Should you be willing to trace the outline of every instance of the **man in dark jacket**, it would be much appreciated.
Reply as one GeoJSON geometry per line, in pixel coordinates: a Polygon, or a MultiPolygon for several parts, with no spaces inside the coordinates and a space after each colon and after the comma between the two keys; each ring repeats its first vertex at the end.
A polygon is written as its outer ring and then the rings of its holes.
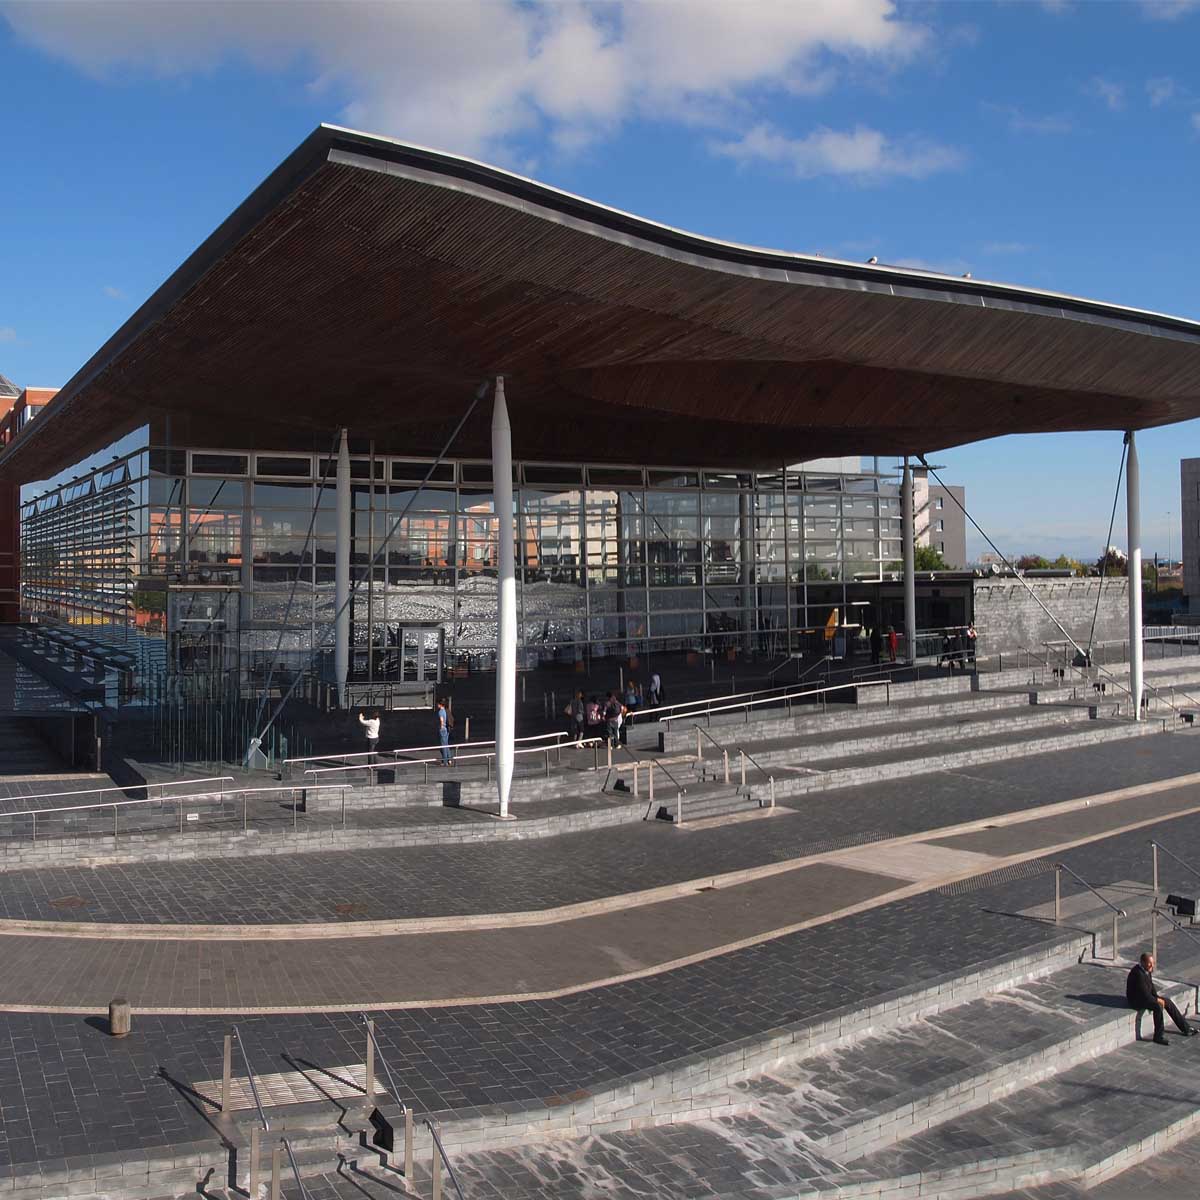
{"type": "Polygon", "coordinates": [[[1152,954],[1143,953],[1127,977],[1126,994],[1129,1005],[1138,1012],[1139,1030],[1142,1011],[1148,1010],[1152,1013],[1154,1024],[1154,1042],[1161,1045],[1168,1045],[1164,1032],[1164,1012],[1169,1015],[1183,1036],[1195,1036],[1199,1031],[1191,1028],[1172,1000],[1168,998],[1159,996],[1152,977],[1155,961],[1152,954]]]}

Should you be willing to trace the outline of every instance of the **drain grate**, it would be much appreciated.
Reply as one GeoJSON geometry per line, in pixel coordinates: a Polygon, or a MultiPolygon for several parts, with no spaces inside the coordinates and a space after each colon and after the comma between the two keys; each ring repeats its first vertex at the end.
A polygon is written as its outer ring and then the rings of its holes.
{"type": "Polygon", "coordinates": [[[358,902],[346,902],[334,904],[334,910],[337,915],[342,916],[359,916],[364,915],[369,912],[369,907],[366,903],[358,902]]]}
{"type": "Polygon", "coordinates": [[[949,897],[959,896],[1008,883],[1026,879],[1049,873],[1054,870],[1054,861],[1050,859],[1036,859],[963,880],[935,889],[936,894],[949,897]]]}
{"type": "Polygon", "coordinates": [[[54,899],[49,902],[50,907],[60,910],[71,910],[83,908],[87,906],[88,902],[85,898],[75,895],[71,895],[54,899]]]}

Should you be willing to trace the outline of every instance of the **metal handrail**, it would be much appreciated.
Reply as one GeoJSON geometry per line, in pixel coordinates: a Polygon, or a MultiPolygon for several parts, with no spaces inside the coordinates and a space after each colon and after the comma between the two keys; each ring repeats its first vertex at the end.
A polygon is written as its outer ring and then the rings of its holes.
{"type": "MultiPolygon", "coordinates": [[[[1064,863],[1059,862],[1055,864],[1056,871],[1060,870],[1065,871],[1101,900],[1106,907],[1113,911],[1114,915],[1122,918],[1127,917],[1126,911],[1114,905],[1094,887],[1064,863]]],[[[1059,915],[1056,911],[1056,921],[1059,915]]],[[[1056,896],[1056,909],[1057,907],[1057,894],[1056,896]]]]}
{"type": "Polygon", "coordinates": [[[754,757],[751,753],[739,745],[738,753],[743,756],[757,768],[765,778],[770,779],[771,777],[769,773],[754,757]]]}
{"type": "Polygon", "coordinates": [[[290,1165],[302,1198],[302,1200],[308,1200],[308,1193],[303,1183],[293,1152],[289,1139],[285,1135],[280,1139],[287,1152],[290,1165]]]}
{"type": "MultiPolygon", "coordinates": [[[[350,752],[343,754],[328,754],[289,758],[282,760],[282,767],[307,762],[345,761],[374,755],[378,757],[384,755],[396,757],[401,755],[441,749],[443,745],[439,743],[422,746],[396,748],[389,750],[350,752]]],[[[516,743],[553,739],[564,739],[571,735],[559,730],[558,732],[533,735],[513,739],[516,743]]],[[[459,746],[473,746],[496,745],[495,739],[456,743],[459,746]]]]}
{"type": "MultiPolygon", "coordinates": [[[[89,789],[77,789],[68,791],[3,797],[4,800],[19,800],[26,801],[77,795],[100,795],[115,791],[123,792],[145,788],[148,792],[151,787],[160,788],[217,782],[236,782],[235,777],[229,776],[195,778],[194,779],[162,782],[155,784],[150,783],[89,789]]],[[[111,807],[114,802],[98,802],[97,807],[111,807]]],[[[35,811],[27,809],[21,811],[26,812],[35,811]]],[[[173,801],[178,796],[170,796],[173,801]]]]}
{"type": "Polygon", "coordinates": [[[1165,854],[1198,878],[1200,878],[1200,871],[1193,867],[1171,851],[1155,840],[1151,839],[1148,843],[1157,850],[1161,850],[1165,854]]]}
{"type": "Polygon", "coordinates": [[[442,1144],[435,1125],[431,1119],[426,1118],[424,1122],[431,1134],[434,1145],[446,1168],[450,1179],[460,1200],[466,1200],[451,1163],[442,1144]]]}
{"type": "MultiPolygon", "coordinates": [[[[672,716],[660,717],[661,713],[672,713],[678,709],[702,708],[718,700],[725,701],[744,697],[765,696],[780,692],[786,692],[795,687],[798,681],[772,688],[756,689],[740,693],[730,693],[698,700],[682,701],[672,705],[665,705],[632,711],[629,715],[630,723],[634,723],[637,716],[647,719],[665,720],[676,719],[672,716]]],[[[675,714],[685,716],[688,714],[675,714]]]]}
{"type": "MultiPolygon", "coordinates": [[[[387,767],[414,766],[439,762],[439,756],[426,759],[412,759],[398,760],[393,764],[372,764],[326,767],[322,768],[308,768],[303,772],[304,776],[338,772],[367,771],[375,771],[387,767]]],[[[514,757],[532,754],[544,754],[548,756],[552,751],[561,750],[562,742],[551,746],[531,747],[514,751],[514,757]]],[[[495,751],[463,755],[452,750],[453,760],[457,762],[481,759],[494,760],[497,756],[495,751]]],[[[599,737],[594,737],[577,742],[570,742],[572,746],[601,745],[606,739],[599,737]]]]}
{"type": "MultiPolygon", "coordinates": [[[[644,764],[651,772],[655,769],[661,770],[674,785],[678,791],[686,793],[687,789],[672,773],[662,760],[654,759],[643,760],[637,757],[627,745],[623,743],[618,746],[619,750],[624,751],[633,763],[635,770],[635,788],[637,784],[637,771],[644,764]]],[[[602,790],[607,789],[608,781],[607,776],[602,790]]]]}
{"type": "Polygon", "coordinates": [[[675,720],[703,716],[710,716],[714,713],[749,709],[763,704],[784,702],[797,698],[822,695],[830,692],[851,689],[878,687],[888,688],[890,697],[890,681],[883,680],[842,684],[797,692],[755,701],[750,701],[739,704],[711,707],[706,710],[659,718],[660,722],[667,724],[675,720]]]}
{"type": "MultiPolygon", "coordinates": [[[[176,805],[189,801],[220,799],[226,800],[238,796],[274,792],[298,792],[306,789],[299,785],[269,787],[250,787],[219,792],[206,792],[119,801],[100,802],[92,804],[16,810],[0,813],[0,819],[51,814],[151,805],[160,805],[165,799],[176,805]]],[[[344,790],[348,785],[310,785],[307,790],[318,791],[344,790]]]]}
{"type": "Polygon", "coordinates": [[[257,1087],[254,1074],[250,1066],[246,1050],[237,1025],[232,1025],[232,1031],[241,1052],[252,1094],[264,1131],[269,1130],[270,1126],[262,1106],[257,1087]]]}
{"type": "Polygon", "coordinates": [[[389,1065],[383,1054],[371,1023],[365,1013],[359,1013],[375,1051],[375,1055],[383,1066],[389,1082],[389,1093],[393,1099],[400,1107],[403,1113],[408,1111],[408,1107],[401,1098],[389,1065]]]}

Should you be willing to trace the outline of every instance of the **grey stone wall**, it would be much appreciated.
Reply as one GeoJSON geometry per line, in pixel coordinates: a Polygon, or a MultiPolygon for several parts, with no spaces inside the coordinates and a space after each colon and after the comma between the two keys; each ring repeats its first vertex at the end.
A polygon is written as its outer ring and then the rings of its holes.
{"type": "MultiPolygon", "coordinates": [[[[1022,648],[1040,650],[1044,642],[1064,641],[1062,632],[1039,606],[1021,581],[1010,578],[980,578],[974,583],[974,622],[978,637],[978,653],[985,654],[1022,648]]],[[[1103,588],[1096,622],[1095,641],[1122,641],[1128,638],[1128,598],[1126,581],[1122,578],[1096,578],[1035,579],[1026,581],[1045,605],[1081,645],[1088,640],[1099,591],[1103,588]]]]}

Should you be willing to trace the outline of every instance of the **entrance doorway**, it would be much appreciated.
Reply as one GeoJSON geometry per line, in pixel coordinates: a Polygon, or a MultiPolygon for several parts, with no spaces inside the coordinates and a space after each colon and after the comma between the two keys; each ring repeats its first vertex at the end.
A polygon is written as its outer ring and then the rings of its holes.
{"type": "Polygon", "coordinates": [[[375,622],[372,627],[369,676],[372,681],[410,683],[440,683],[442,679],[444,651],[444,635],[440,626],[407,625],[397,622],[375,622]]]}

